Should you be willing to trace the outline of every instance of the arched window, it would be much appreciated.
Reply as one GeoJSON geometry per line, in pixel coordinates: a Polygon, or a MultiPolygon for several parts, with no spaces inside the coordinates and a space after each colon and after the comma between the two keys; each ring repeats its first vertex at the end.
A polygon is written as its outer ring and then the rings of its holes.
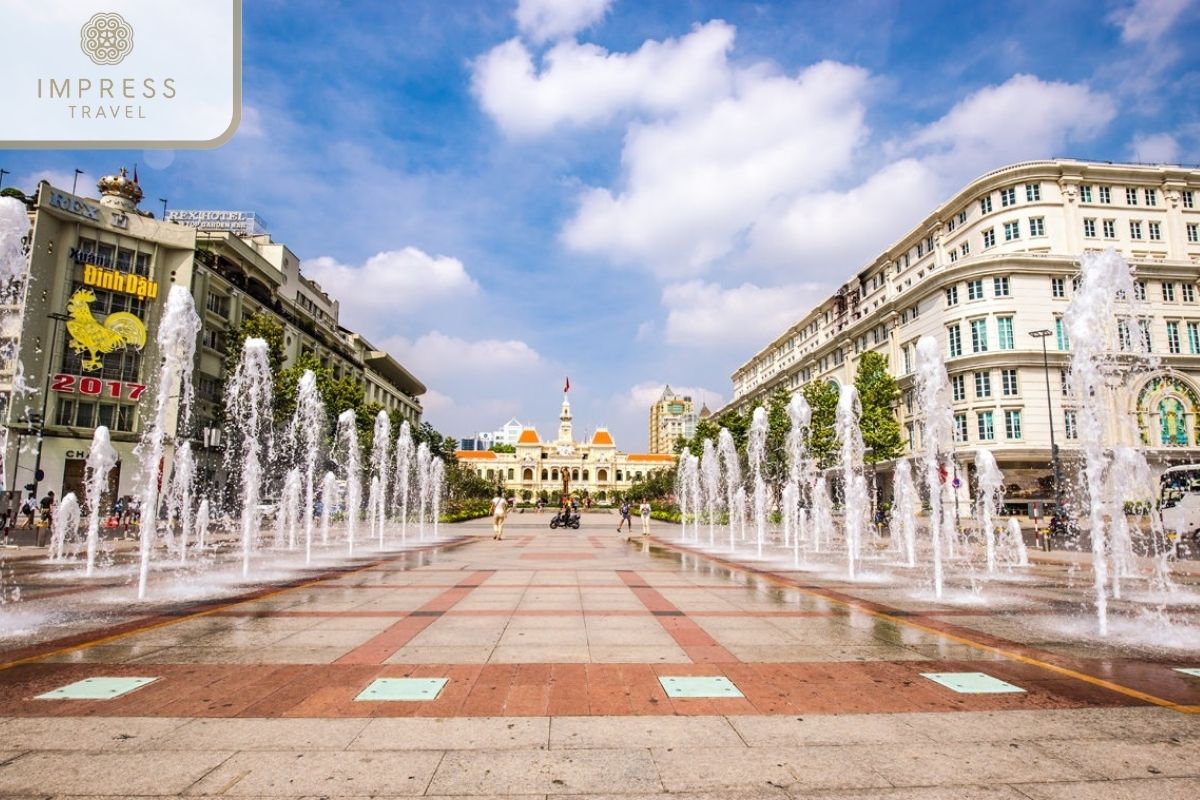
{"type": "Polygon", "coordinates": [[[507,476],[510,481],[514,478],[514,469],[510,468],[509,468],[507,472],[507,476]]]}
{"type": "Polygon", "coordinates": [[[546,481],[549,479],[548,470],[544,468],[541,471],[541,480],[546,481]]]}
{"type": "Polygon", "coordinates": [[[579,480],[579,468],[574,468],[571,472],[573,482],[579,480]]]}
{"type": "Polygon", "coordinates": [[[495,476],[495,469],[488,469],[486,474],[487,480],[494,480],[495,476]]]}
{"type": "Polygon", "coordinates": [[[523,473],[522,479],[526,482],[534,481],[534,472],[532,468],[524,468],[523,473]]]}
{"type": "Polygon", "coordinates": [[[616,481],[620,483],[623,479],[623,474],[621,470],[617,470],[616,473],[616,481]]]}
{"type": "Polygon", "coordinates": [[[589,470],[585,469],[584,469],[582,473],[582,480],[586,482],[587,481],[589,480],[589,470]]]}
{"type": "Polygon", "coordinates": [[[559,472],[558,468],[553,468],[551,471],[551,479],[555,481],[559,480],[559,472]]]}
{"type": "Polygon", "coordinates": [[[1138,420],[1141,431],[1142,443],[1148,446],[1175,447],[1185,447],[1192,443],[1200,442],[1200,397],[1190,384],[1175,376],[1155,376],[1148,381],[1139,394],[1137,404],[1138,420]]]}
{"type": "Polygon", "coordinates": [[[1166,396],[1158,403],[1158,412],[1160,424],[1160,439],[1162,444],[1166,446],[1186,446],[1188,442],[1187,432],[1185,422],[1185,411],[1182,403],[1176,396],[1166,396]]]}
{"type": "Polygon", "coordinates": [[[598,469],[597,474],[597,482],[608,482],[608,471],[605,469],[598,469]]]}
{"type": "Polygon", "coordinates": [[[638,471],[635,476],[636,480],[641,481],[643,478],[643,473],[640,471],[638,471]]]}

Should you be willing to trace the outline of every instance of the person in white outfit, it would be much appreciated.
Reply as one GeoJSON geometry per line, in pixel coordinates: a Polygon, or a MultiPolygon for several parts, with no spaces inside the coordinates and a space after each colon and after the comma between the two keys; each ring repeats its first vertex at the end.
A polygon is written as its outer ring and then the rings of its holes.
{"type": "Polygon", "coordinates": [[[651,505],[644,498],[639,508],[640,517],[641,515],[642,531],[643,535],[649,535],[650,529],[651,505]]]}
{"type": "Polygon", "coordinates": [[[493,519],[494,540],[502,540],[503,528],[506,516],[508,504],[506,500],[501,494],[497,492],[491,502],[491,507],[493,519]]]}

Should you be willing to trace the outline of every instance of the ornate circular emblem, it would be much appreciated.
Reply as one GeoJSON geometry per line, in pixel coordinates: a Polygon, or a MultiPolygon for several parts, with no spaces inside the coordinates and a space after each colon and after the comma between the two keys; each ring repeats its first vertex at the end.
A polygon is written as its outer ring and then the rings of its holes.
{"type": "Polygon", "coordinates": [[[102,12],[94,15],[81,29],[81,49],[96,65],[114,65],[119,63],[133,50],[133,28],[116,12],[102,12]]]}

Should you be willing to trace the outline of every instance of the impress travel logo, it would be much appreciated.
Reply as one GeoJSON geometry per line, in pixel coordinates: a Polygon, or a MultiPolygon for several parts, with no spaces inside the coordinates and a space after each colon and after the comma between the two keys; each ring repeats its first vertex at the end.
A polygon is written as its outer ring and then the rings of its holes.
{"type": "Polygon", "coordinates": [[[237,130],[241,108],[241,0],[108,0],[102,3],[85,0],[0,0],[0,28],[6,29],[6,73],[0,81],[0,148],[131,147],[201,148],[219,146],[237,130]]]}

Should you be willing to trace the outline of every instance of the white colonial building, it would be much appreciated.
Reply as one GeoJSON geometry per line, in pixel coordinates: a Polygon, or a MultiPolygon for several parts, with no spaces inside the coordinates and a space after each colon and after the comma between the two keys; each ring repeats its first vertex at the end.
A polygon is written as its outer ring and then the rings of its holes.
{"type": "Polygon", "coordinates": [[[536,500],[544,491],[551,502],[557,503],[563,495],[584,495],[600,503],[611,501],[615,493],[622,493],[654,472],[669,468],[675,464],[674,455],[626,453],[618,450],[611,434],[605,427],[597,428],[588,440],[576,441],[573,435],[573,422],[568,396],[564,394],[557,437],[551,441],[542,441],[535,428],[525,427],[517,438],[514,453],[499,453],[489,450],[461,450],[456,453],[459,460],[473,468],[480,477],[525,501],[536,500]]]}
{"type": "Polygon", "coordinates": [[[1061,318],[1072,298],[1079,257],[1087,250],[1113,248],[1134,264],[1145,306],[1141,333],[1161,362],[1159,370],[1141,376],[1125,391],[1119,411],[1136,423],[1129,426],[1157,466],[1200,459],[1200,169],[1055,160],[1013,164],[980,177],[932,212],[921,223],[734,372],[732,408],[751,408],[779,385],[794,391],[811,381],[853,382],[859,354],[872,350],[885,354],[903,392],[898,414],[912,449],[920,432],[921,409],[915,407],[912,389],[916,341],[929,334],[941,341],[951,381],[958,462],[966,465],[976,447],[990,448],[1008,477],[1010,500],[1045,499],[1049,493],[1051,423],[1064,458],[1071,459],[1077,439],[1073,402],[1063,387],[1072,352],[1061,318]],[[1044,340],[1030,334],[1050,331],[1044,340]]]}

